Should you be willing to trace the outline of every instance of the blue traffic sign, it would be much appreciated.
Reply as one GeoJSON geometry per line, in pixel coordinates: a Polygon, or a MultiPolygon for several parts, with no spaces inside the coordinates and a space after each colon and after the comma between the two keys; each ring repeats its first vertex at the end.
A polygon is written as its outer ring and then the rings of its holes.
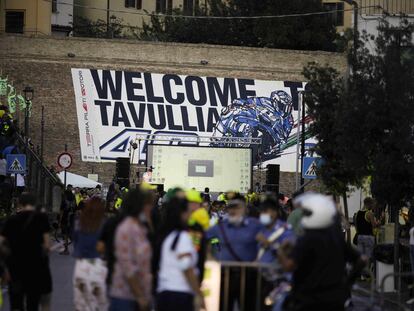
{"type": "Polygon", "coordinates": [[[317,178],[317,174],[316,173],[317,169],[320,164],[321,158],[319,157],[304,157],[303,161],[302,176],[305,179],[315,179],[317,178]]]}
{"type": "Polygon", "coordinates": [[[24,154],[8,154],[7,157],[7,173],[10,174],[25,174],[26,172],[26,155],[24,154]]]}

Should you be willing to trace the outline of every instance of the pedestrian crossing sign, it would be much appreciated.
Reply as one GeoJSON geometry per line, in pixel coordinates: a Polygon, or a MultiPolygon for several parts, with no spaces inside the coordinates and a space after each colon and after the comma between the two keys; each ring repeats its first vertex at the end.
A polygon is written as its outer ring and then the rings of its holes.
{"type": "Polygon", "coordinates": [[[320,163],[321,158],[319,157],[305,157],[303,163],[302,173],[302,177],[305,179],[315,179],[318,177],[317,176],[316,172],[320,163]]]}
{"type": "Polygon", "coordinates": [[[25,174],[26,172],[26,155],[24,154],[8,154],[7,157],[7,173],[10,174],[25,174]]]}

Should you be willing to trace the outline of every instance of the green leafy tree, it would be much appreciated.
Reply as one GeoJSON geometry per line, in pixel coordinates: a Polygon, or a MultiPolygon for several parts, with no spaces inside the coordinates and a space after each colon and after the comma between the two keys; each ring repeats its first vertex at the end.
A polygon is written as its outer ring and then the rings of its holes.
{"type": "MultiPolygon", "coordinates": [[[[343,81],[332,68],[318,66],[314,64],[307,67],[304,72],[309,81],[306,99],[315,122],[312,127],[319,142],[316,150],[325,160],[319,173],[324,183],[331,189],[342,191],[346,190],[348,185],[360,185],[365,177],[370,177],[372,194],[379,201],[390,208],[395,219],[396,239],[398,238],[398,214],[400,207],[414,196],[414,54],[413,38],[414,25],[403,18],[399,26],[392,26],[383,18],[379,27],[379,35],[375,38],[363,34],[357,44],[349,53],[349,62],[352,69],[348,77],[343,81]]],[[[398,247],[399,243],[395,243],[395,265],[398,272],[398,247]]]]}
{"type": "MultiPolygon", "coordinates": [[[[317,15],[288,18],[240,19],[191,19],[179,17],[185,13],[180,9],[174,9],[171,16],[154,15],[149,23],[145,23],[140,38],[144,40],[215,44],[258,47],[315,50],[335,50],[335,40],[337,36],[333,25],[328,15],[317,15]]],[[[208,0],[208,11],[203,7],[195,9],[195,15],[203,15],[229,17],[244,16],[264,16],[294,14],[313,12],[322,12],[324,9],[320,0],[309,0],[305,1],[299,0],[263,0],[259,1],[251,0],[231,0],[227,1],[217,0],[208,0]]]]}
{"type": "MultiPolygon", "coordinates": [[[[343,116],[344,105],[343,104],[346,91],[344,80],[338,71],[328,66],[321,66],[315,63],[310,63],[304,70],[303,74],[308,81],[304,98],[307,108],[308,115],[312,118],[313,122],[310,127],[310,132],[314,135],[318,142],[314,150],[323,160],[318,170],[318,176],[329,191],[336,196],[343,197],[345,217],[349,219],[346,193],[351,185],[359,185],[362,181],[362,171],[353,166],[348,166],[345,156],[347,146],[341,144],[343,139],[345,126],[343,116]]],[[[350,232],[348,229],[347,236],[350,242],[350,232]]]]}
{"type": "MultiPolygon", "coordinates": [[[[413,38],[414,24],[404,20],[397,26],[392,26],[385,20],[380,22],[379,30],[380,34],[375,41],[376,50],[374,54],[357,53],[356,59],[357,69],[354,75],[355,85],[361,85],[367,82],[369,96],[365,96],[366,101],[357,101],[358,107],[368,104],[369,110],[365,106],[366,114],[365,125],[368,131],[366,135],[370,140],[368,152],[368,167],[372,178],[371,191],[377,199],[388,205],[395,223],[394,266],[395,272],[399,272],[399,210],[407,201],[412,199],[414,195],[414,68],[413,38]]],[[[365,92],[359,88],[354,90],[357,95],[365,92]]]]}
{"type": "Polygon", "coordinates": [[[107,22],[101,19],[95,21],[79,16],[75,16],[73,24],[73,30],[74,36],[81,37],[106,38],[116,38],[137,37],[136,30],[135,28],[124,24],[123,19],[114,17],[116,16],[111,17],[110,22],[108,28],[107,22]]]}
{"type": "MultiPolygon", "coordinates": [[[[399,207],[414,196],[414,139],[413,135],[414,123],[414,57],[412,39],[413,41],[414,24],[410,23],[404,19],[399,26],[392,26],[384,19],[379,26],[380,35],[375,39],[376,49],[374,54],[358,53],[357,64],[357,69],[353,77],[356,85],[369,82],[369,97],[358,101],[358,106],[365,105],[367,134],[368,138],[372,141],[369,152],[369,166],[372,179],[372,192],[379,199],[396,208],[399,207]]],[[[359,88],[355,90],[355,94],[360,95],[363,91],[359,88]]]]}

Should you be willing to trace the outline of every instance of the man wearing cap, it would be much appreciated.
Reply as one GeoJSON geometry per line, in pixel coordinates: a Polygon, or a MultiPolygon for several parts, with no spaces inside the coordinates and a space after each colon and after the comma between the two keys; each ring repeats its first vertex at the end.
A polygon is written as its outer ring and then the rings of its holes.
{"type": "Polygon", "coordinates": [[[284,245],[278,252],[278,258],[285,271],[293,271],[292,282],[292,290],[283,305],[283,310],[306,311],[312,310],[325,311],[345,311],[345,302],[350,293],[351,286],[363,268],[364,263],[356,250],[346,243],[341,232],[338,211],[332,199],[327,196],[316,193],[306,193],[296,198],[296,203],[299,202],[303,214],[301,222],[304,231],[293,247],[289,247],[286,252],[284,245]]]}
{"type": "Polygon", "coordinates": [[[295,236],[291,226],[285,222],[279,219],[280,207],[276,198],[268,195],[261,203],[261,210],[259,219],[261,224],[264,226],[256,237],[260,247],[257,257],[257,261],[264,263],[272,263],[276,261],[276,252],[280,245],[286,240],[293,241],[295,236]]]}
{"type": "MultiPolygon", "coordinates": [[[[290,225],[280,219],[281,209],[278,200],[275,196],[268,195],[261,200],[260,207],[260,215],[259,219],[263,227],[256,237],[259,244],[259,249],[256,260],[261,263],[272,264],[277,263],[277,252],[280,247],[285,241],[289,241],[293,242],[295,238],[295,235],[290,225]]],[[[281,275],[275,272],[274,268],[266,269],[265,278],[262,278],[262,295],[261,300],[262,304],[262,310],[271,310],[271,307],[264,305],[265,299],[274,287],[274,280],[281,275]]]]}
{"type": "MultiPolygon", "coordinates": [[[[244,197],[237,193],[227,193],[228,203],[227,209],[228,211],[228,217],[211,228],[207,233],[208,240],[218,240],[220,245],[219,249],[214,254],[215,258],[220,261],[245,262],[253,262],[256,258],[258,245],[256,240],[256,236],[262,227],[256,219],[252,218],[246,217],[246,203],[244,197]]],[[[221,310],[233,310],[234,303],[237,301],[240,306],[240,289],[242,280],[240,268],[230,268],[228,287],[228,298],[222,300],[221,310]],[[227,306],[223,305],[227,301],[227,306]]],[[[256,285],[254,272],[246,268],[245,288],[244,292],[245,310],[255,310],[256,285]]],[[[224,297],[225,273],[222,273],[222,291],[221,296],[224,297]]]]}

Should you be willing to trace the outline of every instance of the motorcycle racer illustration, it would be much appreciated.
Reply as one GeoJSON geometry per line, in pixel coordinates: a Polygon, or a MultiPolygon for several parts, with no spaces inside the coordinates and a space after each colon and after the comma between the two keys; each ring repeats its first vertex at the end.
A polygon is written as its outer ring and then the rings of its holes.
{"type": "Polygon", "coordinates": [[[263,152],[264,156],[268,157],[274,155],[278,152],[280,144],[286,142],[293,127],[294,121],[292,114],[293,105],[291,96],[284,91],[279,90],[271,93],[269,97],[253,97],[245,99],[236,99],[228,106],[222,109],[221,113],[220,120],[216,125],[213,136],[236,137],[261,137],[264,148],[263,152]]]}

